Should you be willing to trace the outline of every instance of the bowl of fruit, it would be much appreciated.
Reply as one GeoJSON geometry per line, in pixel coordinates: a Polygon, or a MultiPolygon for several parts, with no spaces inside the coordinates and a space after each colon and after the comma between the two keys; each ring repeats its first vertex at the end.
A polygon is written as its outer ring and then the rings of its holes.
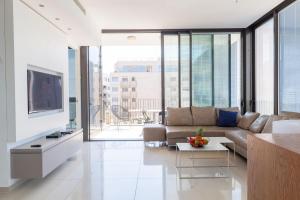
{"type": "Polygon", "coordinates": [[[191,145],[192,146],[196,148],[202,147],[208,144],[209,143],[209,139],[204,137],[203,136],[203,130],[202,128],[198,128],[196,131],[196,136],[194,137],[188,137],[188,141],[191,145]]]}

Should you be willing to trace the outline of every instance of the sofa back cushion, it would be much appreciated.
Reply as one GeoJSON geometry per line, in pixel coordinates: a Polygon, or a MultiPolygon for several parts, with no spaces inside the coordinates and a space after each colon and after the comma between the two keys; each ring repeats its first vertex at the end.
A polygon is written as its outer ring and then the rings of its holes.
{"type": "Polygon", "coordinates": [[[233,112],[237,112],[238,113],[237,116],[237,121],[238,123],[241,117],[240,111],[239,107],[228,107],[226,108],[216,108],[217,120],[219,117],[219,112],[220,110],[233,112]]]}
{"type": "Polygon", "coordinates": [[[230,111],[219,110],[219,116],[217,121],[217,125],[221,127],[236,127],[237,125],[237,118],[238,112],[234,112],[230,111]]]}
{"type": "Polygon", "coordinates": [[[212,126],[216,125],[216,112],[214,107],[196,107],[192,106],[191,108],[193,120],[193,125],[208,126],[212,126]]]}
{"type": "Polygon", "coordinates": [[[267,115],[263,115],[261,116],[260,116],[253,122],[249,128],[250,131],[254,133],[261,133],[261,132],[263,129],[265,125],[269,118],[269,116],[267,115]]]}
{"type": "Polygon", "coordinates": [[[166,116],[167,125],[172,126],[193,125],[193,120],[190,108],[191,107],[175,108],[168,107],[167,110],[167,118],[166,116]]]}
{"type": "Polygon", "coordinates": [[[246,112],[245,115],[242,116],[238,124],[238,127],[243,129],[248,130],[252,123],[258,118],[260,114],[255,112],[246,112]]]}
{"type": "Polygon", "coordinates": [[[262,131],[262,133],[272,133],[273,131],[272,129],[273,121],[286,120],[290,119],[288,118],[290,117],[285,116],[271,115],[268,119],[262,131]]]}

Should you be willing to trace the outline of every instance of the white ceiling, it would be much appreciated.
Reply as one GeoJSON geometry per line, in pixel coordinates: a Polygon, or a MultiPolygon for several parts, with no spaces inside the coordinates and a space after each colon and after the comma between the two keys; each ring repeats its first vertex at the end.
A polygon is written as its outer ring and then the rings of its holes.
{"type": "Polygon", "coordinates": [[[114,45],[118,46],[123,45],[130,45],[128,46],[135,45],[160,45],[161,43],[161,38],[159,33],[141,33],[127,34],[123,33],[117,34],[113,33],[115,34],[102,34],[101,41],[101,45],[114,45]],[[127,38],[134,35],[135,39],[131,40],[127,38]]]}
{"type": "Polygon", "coordinates": [[[102,29],[171,29],[194,28],[245,28],[284,0],[238,0],[236,4],[236,0],[79,0],[86,10],[88,14],[84,15],[76,5],[73,0],[23,0],[40,13],[61,28],[65,30],[68,35],[80,45],[94,44],[98,42],[100,37],[100,33],[102,29]],[[41,3],[46,5],[43,9],[37,5],[41,3]],[[54,17],[59,17],[61,21],[56,21],[54,17]],[[70,31],[66,30],[69,26],[73,29],[70,31]]]}
{"type": "Polygon", "coordinates": [[[97,20],[97,24],[102,28],[107,29],[163,29],[196,28],[227,28],[231,27],[236,28],[245,28],[268,11],[284,0],[238,0],[238,4],[235,0],[85,0],[93,18],[97,20]]]}

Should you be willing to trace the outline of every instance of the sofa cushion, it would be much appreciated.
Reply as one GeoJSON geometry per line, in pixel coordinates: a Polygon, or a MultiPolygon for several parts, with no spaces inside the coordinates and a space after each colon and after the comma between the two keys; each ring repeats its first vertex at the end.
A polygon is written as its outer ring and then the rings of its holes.
{"type": "Polygon", "coordinates": [[[272,133],[272,127],[273,121],[286,120],[290,119],[288,118],[290,117],[285,116],[271,115],[268,119],[262,131],[262,133],[272,133]]]}
{"type": "Polygon", "coordinates": [[[229,131],[225,132],[225,135],[226,137],[234,142],[235,142],[235,144],[240,146],[246,149],[247,149],[247,136],[248,134],[252,134],[253,133],[247,130],[240,129],[238,130],[229,131]]]}
{"type": "Polygon", "coordinates": [[[164,125],[158,124],[145,124],[143,130],[143,138],[145,142],[150,141],[165,141],[166,139],[166,130],[164,125]]]}
{"type": "Polygon", "coordinates": [[[167,110],[167,125],[176,126],[193,125],[193,120],[190,108],[188,107],[178,108],[174,108],[168,107],[167,110]]]}
{"type": "Polygon", "coordinates": [[[258,118],[260,114],[255,112],[246,112],[245,115],[242,116],[238,124],[238,127],[243,129],[248,130],[252,123],[258,118]]]}
{"type": "Polygon", "coordinates": [[[241,115],[239,107],[228,107],[226,108],[216,108],[217,120],[219,117],[219,112],[220,110],[234,112],[238,112],[237,117],[237,121],[238,123],[241,117],[241,115]]]}
{"type": "Polygon", "coordinates": [[[269,118],[269,116],[267,115],[263,115],[259,117],[251,124],[251,126],[249,128],[250,131],[254,133],[260,133],[263,129],[265,125],[269,118]]]}
{"type": "MultiPolygon", "coordinates": [[[[184,138],[188,137],[195,136],[195,132],[198,127],[199,129],[199,126],[166,126],[166,134],[168,139],[171,138],[184,138]]],[[[209,137],[215,137],[220,136],[218,137],[224,136],[226,131],[235,130],[239,129],[235,127],[226,127],[208,126],[202,126],[200,127],[204,129],[204,136],[209,137]]]]}
{"type": "Polygon", "coordinates": [[[218,126],[223,127],[236,127],[237,125],[237,116],[238,112],[233,112],[229,111],[219,110],[219,117],[217,123],[218,126]]]}
{"type": "Polygon", "coordinates": [[[192,106],[191,109],[193,120],[193,125],[198,125],[203,126],[201,125],[208,126],[212,126],[216,125],[216,112],[214,107],[196,107],[192,106]]]}

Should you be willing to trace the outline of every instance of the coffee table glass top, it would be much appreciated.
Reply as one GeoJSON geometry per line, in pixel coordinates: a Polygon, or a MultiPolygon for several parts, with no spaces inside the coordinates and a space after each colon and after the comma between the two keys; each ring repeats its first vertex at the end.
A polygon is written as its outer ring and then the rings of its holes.
{"type": "Polygon", "coordinates": [[[177,147],[179,151],[192,151],[196,152],[205,151],[228,151],[228,148],[221,144],[224,143],[232,143],[234,142],[225,137],[208,137],[209,141],[209,143],[208,144],[203,146],[204,147],[197,148],[193,147],[188,143],[176,143],[177,147]]]}
{"type": "Polygon", "coordinates": [[[188,143],[177,143],[177,147],[179,151],[199,152],[202,151],[228,151],[228,149],[224,146],[222,144],[218,144],[210,145],[211,144],[205,145],[202,147],[197,148],[193,147],[188,143]]]}

